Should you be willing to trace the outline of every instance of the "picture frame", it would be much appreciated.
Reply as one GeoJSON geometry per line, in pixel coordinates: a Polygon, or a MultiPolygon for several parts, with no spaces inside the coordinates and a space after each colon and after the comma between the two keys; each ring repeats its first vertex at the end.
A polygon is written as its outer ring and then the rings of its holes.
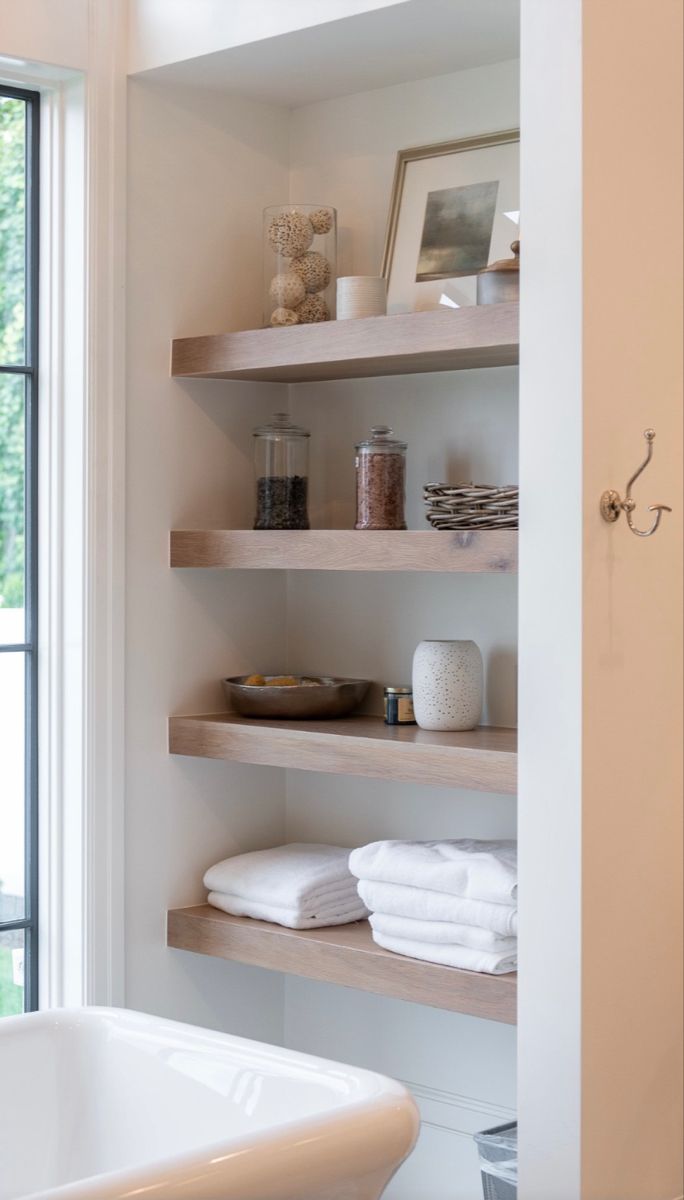
{"type": "Polygon", "coordinates": [[[476,274],[490,262],[511,256],[510,244],[519,237],[519,128],[511,129],[400,150],[396,159],[381,272],[387,283],[388,313],[404,312],[476,304],[476,274]]]}

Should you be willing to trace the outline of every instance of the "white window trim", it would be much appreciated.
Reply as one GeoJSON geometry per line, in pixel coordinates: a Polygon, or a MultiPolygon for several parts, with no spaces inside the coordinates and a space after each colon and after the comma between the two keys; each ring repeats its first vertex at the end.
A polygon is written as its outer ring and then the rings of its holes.
{"type": "Polygon", "coordinates": [[[124,720],[125,597],[125,409],[126,89],[126,6],[90,0],[90,67],[87,93],[86,214],[86,394],[89,398],[86,446],[86,645],[84,687],[88,729],[85,759],[85,797],[84,911],[86,972],[84,995],[85,1003],[123,1004],[125,995],[124,920],[124,803],[125,787],[124,720]]]}
{"type": "Polygon", "coordinates": [[[125,992],[123,874],[124,726],[125,381],[124,376],[125,124],[124,29],[118,7],[91,0],[88,74],[0,60],[2,80],[41,91],[41,210],[39,424],[39,888],[39,1006],[123,1004],[125,992]]]}

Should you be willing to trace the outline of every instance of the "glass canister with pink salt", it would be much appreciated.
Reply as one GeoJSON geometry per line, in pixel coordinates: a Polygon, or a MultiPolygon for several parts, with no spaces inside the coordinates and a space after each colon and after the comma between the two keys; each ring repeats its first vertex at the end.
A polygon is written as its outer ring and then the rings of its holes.
{"type": "Polygon", "coordinates": [[[372,426],[370,438],[356,445],[356,482],[357,510],[356,529],[377,530],[406,529],[405,512],[405,469],[407,444],[393,437],[393,430],[383,425],[372,426]]]}

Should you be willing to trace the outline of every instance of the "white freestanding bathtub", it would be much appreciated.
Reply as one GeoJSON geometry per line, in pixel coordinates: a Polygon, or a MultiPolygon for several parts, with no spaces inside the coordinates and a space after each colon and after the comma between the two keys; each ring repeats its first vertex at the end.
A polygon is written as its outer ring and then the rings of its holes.
{"type": "Polygon", "coordinates": [[[382,1076],[279,1048],[128,1011],[95,1008],[30,1014],[0,1020],[0,1200],[241,1200],[376,1200],[417,1139],[418,1119],[415,1104],[403,1086],[382,1076]]]}

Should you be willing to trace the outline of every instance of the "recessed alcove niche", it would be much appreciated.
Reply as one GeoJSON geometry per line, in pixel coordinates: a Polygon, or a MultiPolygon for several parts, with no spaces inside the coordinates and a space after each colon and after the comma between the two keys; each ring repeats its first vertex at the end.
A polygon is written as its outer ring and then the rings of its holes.
{"type": "Polygon", "coordinates": [[[403,148],[518,126],[518,15],[515,3],[398,3],[240,44],[182,50],[139,36],[129,85],[128,614],[128,886],[128,1004],[376,1068],[410,1083],[425,1119],[417,1150],[389,1187],[389,1200],[473,1200],[480,1185],[473,1133],[511,1118],[516,1106],[515,982],[411,964],[396,965],[361,932],[303,941],[261,928],[171,912],[167,949],[162,934],[163,912],[204,904],[203,870],[219,857],[287,840],[329,841],[351,846],[382,837],[513,836],[516,830],[517,533],[493,532],[467,538],[430,531],[423,513],[422,484],[448,477],[515,484],[518,478],[517,310],[477,310],[446,326],[447,312],[400,318],[385,362],[372,329],[311,326],[307,369],[283,368],[261,322],[261,209],[288,200],[335,205],[339,222],[338,274],[379,273],[396,153],[403,148]],[[368,717],[380,714],[381,684],[409,681],[413,648],[424,637],[475,638],[485,657],[487,697],[483,731],[452,746],[387,742],[379,721],[311,735],[307,748],[267,732],[179,718],[223,710],[220,678],[245,671],[297,669],[372,678],[368,717]],[[280,409],[311,430],[311,515],[315,533],[254,541],[251,430],[280,409]],[[376,423],[389,423],[408,443],[408,533],[354,542],[354,445],[376,423]],[[300,754],[311,769],[293,769],[300,754]]]}

